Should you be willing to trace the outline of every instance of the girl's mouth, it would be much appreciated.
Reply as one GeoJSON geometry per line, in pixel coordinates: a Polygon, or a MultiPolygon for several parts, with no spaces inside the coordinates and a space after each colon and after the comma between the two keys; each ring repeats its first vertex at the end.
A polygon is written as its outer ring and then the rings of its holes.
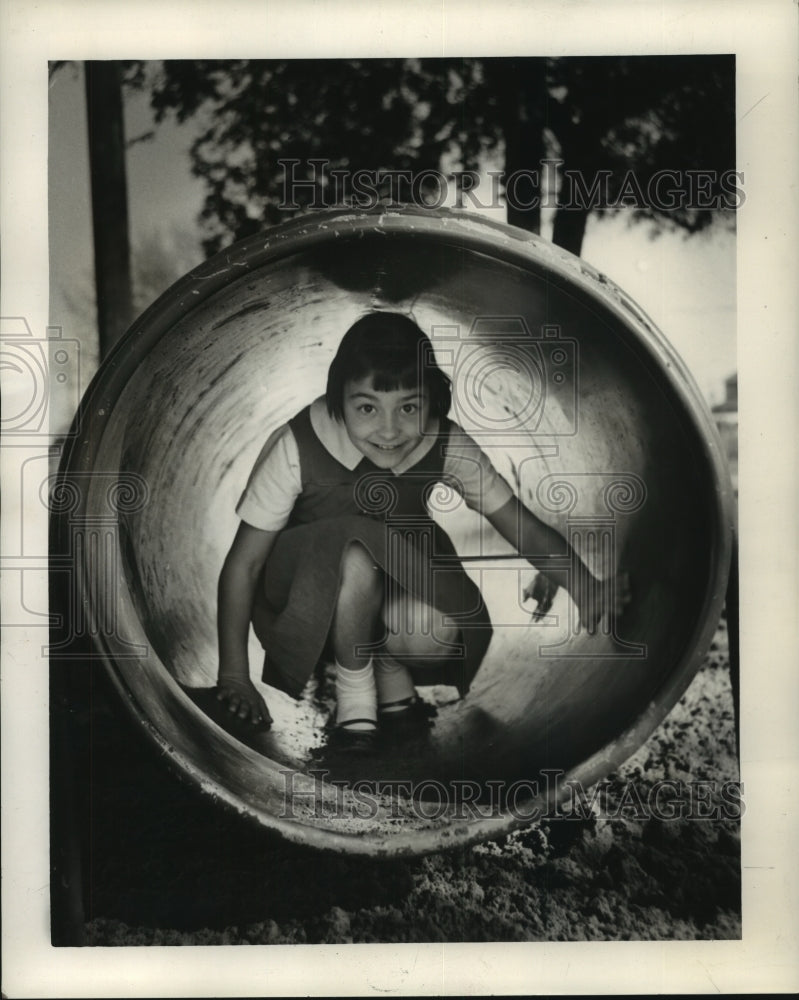
{"type": "Polygon", "coordinates": [[[394,451],[402,447],[402,444],[388,445],[384,445],[373,443],[373,447],[374,447],[380,450],[389,452],[394,451]]]}

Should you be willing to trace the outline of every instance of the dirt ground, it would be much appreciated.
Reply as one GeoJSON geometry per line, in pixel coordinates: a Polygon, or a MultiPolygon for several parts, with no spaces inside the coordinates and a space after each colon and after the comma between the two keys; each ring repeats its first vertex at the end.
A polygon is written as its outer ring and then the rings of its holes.
{"type": "Polygon", "coordinates": [[[592,808],[579,818],[550,818],[497,841],[419,859],[376,860],[317,852],[290,844],[215,807],[168,772],[154,752],[123,721],[95,683],[91,702],[75,722],[76,773],[84,810],[84,940],[87,945],[141,945],[599,940],[735,939],[741,936],[740,825],[722,784],[738,779],[725,621],[721,622],[708,656],[682,700],[641,749],[607,783],[592,808]],[[695,810],[710,818],[657,818],[646,805],[662,781],[676,781],[696,792],[695,810]]]}

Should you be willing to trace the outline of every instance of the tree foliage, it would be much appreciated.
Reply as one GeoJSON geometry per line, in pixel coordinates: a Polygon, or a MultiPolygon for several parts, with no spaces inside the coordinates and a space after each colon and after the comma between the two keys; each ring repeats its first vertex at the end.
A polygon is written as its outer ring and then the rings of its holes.
{"type": "MultiPolygon", "coordinates": [[[[558,155],[563,159],[563,170],[576,170],[585,178],[607,177],[605,197],[609,208],[631,207],[637,215],[696,232],[709,225],[720,206],[732,205],[730,173],[735,169],[734,64],[733,57],[649,57],[560,59],[553,62],[549,82],[550,93],[558,96],[548,103],[548,116],[558,155]],[[669,197],[670,189],[679,192],[677,197],[669,197]],[[672,183],[658,185],[658,178],[672,183]]],[[[554,240],[568,246],[565,230],[579,228],[587,214],[575,207],[556,216],[554,240]]]]}
{"type": "MultiPolygon", "coordinates": [[[[547,197],[542,159],[558,160],[560,183],[553,239],[578,253],[589,212],[631,207],[639,215],[695,232],[708,225],[721,206],[730,205],[728,175],[735,165],[733,57],[722,56],[680,57],[508,58],[317,60],[166,61],[151,83],[151,101],[158,121],[171,114],[200,124],[191,152],[192,171],[205,182],[207,193],[202,213],[205,249],[209,253],[307,207],[354,198],[344,174],[384,175],[379,194],[405,200],[436,196],[433,172],[476,171],[488,157],[503,164],[505,181],[522,178],[525,187],[506,190],[509,221],[537,232],[540,225],[539,202],[547,197]],[[665,170],[683,194],[677,198],[656,198],[652,187],[665,170]],[[412,190],[398,179],[398,170],[418,177],[427,170],[429,183],[412,190]],[[689,171],[705,171],[701,199],[686,181],[689,171]],[[287,159],[293,179],[312,183],[293,186],[286,204],[287,159]]],[[[146,75],[127,67],[130,85],[142,86],[146,75]]]]}

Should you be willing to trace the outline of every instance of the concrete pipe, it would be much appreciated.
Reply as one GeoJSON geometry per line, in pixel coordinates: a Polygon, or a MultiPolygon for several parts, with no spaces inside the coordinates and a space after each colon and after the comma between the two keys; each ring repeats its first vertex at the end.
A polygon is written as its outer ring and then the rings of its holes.
{"type": "Polygon", "coordinates": [[[366,854],[421,853],[501,835],[532,818],[574,781],[588,787],[616,768],[643,743],[685,691],[710,643],[723,605],[732,547],[732,494],[714,425],[687,371],[667,341],[628,296],[582,261],[524,232],[461,214],[410,209],[311,213],[230,248],[184,277],[143,314],[101,367],[80,408],[52,494],[55,553],[67,554],[72,573],[71,634],[88,633],[129,711],[179,773],[221,803],[297,842],[366,854]],[[298,702],[260,683],[263,652],[255,639],[250,649],[253,678],[266,696],[276,723],[269,732],[238,731],[216,707],[215,591],[220,567],[237,525],[234,508],[255,459],[270,431],[324,391],[327,368],[342,335],[358,315],[380,308],[409,313],[432,338],[438,362],[453,379],[453,417],[476,439],[528,507],[570,539],[597,576],[627,570],[634,596],[624,615],[592,636],[576,628],[573,604],[562,590],[545,620],[535,622],[521,592],[534,573],[456,494],[442,489],[431,504],[484,595],[494,626],[492,642],[466,698],[443,686],[421,691],[436,713],[428,729],[396,747],[327,766],[323,730],[330,703],[321,674],[298,702]]]}

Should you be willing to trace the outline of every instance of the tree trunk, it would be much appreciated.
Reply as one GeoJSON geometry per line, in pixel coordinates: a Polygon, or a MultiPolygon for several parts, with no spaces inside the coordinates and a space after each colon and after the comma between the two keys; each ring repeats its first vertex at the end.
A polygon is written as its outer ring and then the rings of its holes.
{"type": "Polygon", "coordinates": [[[546,157],[543,136],[544,108],[546,100],[546,60],[542,58],[509,60],[497,76],[500,83],[498,96],[503,112],[503,130],[505,141],[505,186],[508,223],[538,234],[541,228],[541,218],[542,160],[546,157]]]}
{"type": "Polygon", "coordinates": [[[553,220],[552,242],[577,256],[581,253],[591,202],[590,197],[577,198],[565,178],[565,171],[578,172],[585,183],[589,182],[596,172],[593,168],[596,151],[599,147],[601,136],[590,129],[590,123],[583,122],[575,123],[562,116],[556,128],[560,145],[560,164],[561,190],[558,197],[558,205],[553,220]]]}
{"type": "Polygon", "coordinates": [[[558,207],[553,222],[552,242],[578,256],[580,255],[589,213],[588,208],[564,207],[558,207]]]}
{"type": "Polygon", "coordinates": [[[132,318],[132,298],[123,115],[119,64],[113,61],[84,63],[90,162],[97,310],[100,354],[101,360],[126,329],[132,318]]]}

